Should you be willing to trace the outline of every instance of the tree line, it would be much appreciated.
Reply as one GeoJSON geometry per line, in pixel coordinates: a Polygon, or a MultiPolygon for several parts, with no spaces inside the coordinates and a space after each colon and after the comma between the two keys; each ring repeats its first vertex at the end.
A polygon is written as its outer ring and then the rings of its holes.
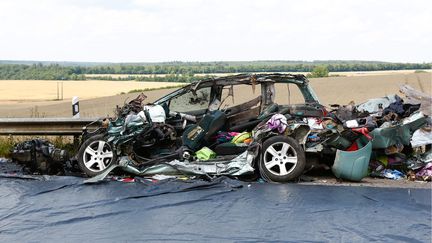
{"type": "Polygon", "coordinates": [[[198,76],[194,74],[169,74],[162,76],[153,75],[143,76],[135,76],[131,75],[123,77],[113,77],[109,75],[103,76],[96,76],[88,77],[88,79],[97,80],[121,81],[142,81],[165,82],[173,82],[188,83],[200,80],[207,78],[216,77],[213,75],[200,75],[198,76]]]}
{"type": "Polygon", "coordinates": [[[308,63],[300,63],[296,64],[290,63],[280,63],[276,62],[268,63],[263,63],[245,62],[241,64],[226,62],[215,62],[213,63],[174,63],[154,65],[121,65],[99,66],[90,67],[86,68],[85,73],[90,74],[186,74],[191,73],[195,74],[204,73],[237,73],[260,72],[311,72],[316,66],[325,65],[330,72],[353,71],[372,71],[395,70],[422,69],[430,69],[432,66],[430,63],[330,63],[326,64],[308,63]]]}
{"type": "MultiPolygon", "coordinates": [[[[263,61],[261,62],[189,62],[185,63],[181,62],[142,64],[111,64],[96,66],[68,66],[56,64],[45,64],[40,63],[28,65],[29,64],[0,64],[0,80],[39,80],[86,80],[86,74],[128,74],[132,75],[141,74],[166,74],[165,77],[152,76],[150,80],[154,81],[189,82],[198,79],[194,74],[229,73],[284,72],[312,72],[316,67],[325,66],[329,72],[354,71],[373,71],[396,70],[411,70],[432,69],[432,63],[396,63],[374,62],[360,62],[356,61],[348,62],[334,61],[336,62],[327,61],[315,62],[263,61]]],[[[128,80],[149,81],[150,77],[141,77],[131,76],[124,79],[128,80]]],[[[118,79],[110,78],[114,80],[122,80],[118,79]]]]}
{"type": "Polygon", "coordinates": [[[30,65],[18,64],[0,64],[0,80],[85,80],[86,78],[80,67],[64,67],[57,64],[47,65],[43,65],[41,63],[37,64],[30,65]]]}

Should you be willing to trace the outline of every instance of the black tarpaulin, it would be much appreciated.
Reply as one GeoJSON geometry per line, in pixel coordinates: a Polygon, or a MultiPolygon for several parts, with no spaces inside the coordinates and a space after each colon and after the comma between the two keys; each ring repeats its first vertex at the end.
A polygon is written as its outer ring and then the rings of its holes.
{"type": "Polygon", "coordinates": [[[229,241],[272,241],[305,242],[340,241],[346,242],[367,241],[390,241],[431,242],[431,190],[424,189],[381,188],[332,186],[317,186],[293,184],[246,183],[223,178],[210,182],[201,181],[187,182],[167,180],[156,182],[140,180],[134,183],[128,183],[113,181],[97,184],[87,185],[82,183],[83,179],[75,177],[40,177],[39,180],[8,178],[2,177],[0,181],[0,242],[24,242],[34,241],[53,242],[78,241],[88,242],[141,241],[208,241],[212,242],[229,241]]]}

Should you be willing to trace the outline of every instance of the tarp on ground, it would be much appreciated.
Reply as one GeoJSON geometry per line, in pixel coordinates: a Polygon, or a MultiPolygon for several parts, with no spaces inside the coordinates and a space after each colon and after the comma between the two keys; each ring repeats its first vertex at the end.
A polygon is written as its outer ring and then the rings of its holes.
{"type": "Polygon", "coordinates": [[[166,180],[155,182],[142,180],[132,183],[112,181],[88,185],[82,183],[83,178],[73,177],[38,177],[39,180],[4,177],[0,177],[0,242],[30,242],[35,241],[50,242],[81,241],[85,242],[152,241],[187,241],[191,240],[203,242],[238,241],[270,241],[277,240],[299,242],[345,241],[352,242],[387,241],[431,242],[431,190],[423,189],[382,188],[335,186],[319,186],[292,184],[247,183],[224,178],[220,178],[212,182],[194,181],[189,182],[166,180]]]}

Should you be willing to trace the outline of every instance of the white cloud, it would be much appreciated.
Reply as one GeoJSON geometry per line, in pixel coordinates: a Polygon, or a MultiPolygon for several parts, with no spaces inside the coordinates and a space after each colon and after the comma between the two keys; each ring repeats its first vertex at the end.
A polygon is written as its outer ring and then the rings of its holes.
{"type": "Polygon", "coordinates": [[[296,1],[270,0],[184,0],[180,1],[158,0],[132,0],[128,1],[112,0],[78,0],[68,1],[42,0],[38,1],[22,0],[3,1],[0,4],[0,59],[98,61],[156,61],[179,60],[250,60],[265,59],[304,60],[353,59],[415,62],[432,61],[432,52],[430,46],[432,42],[432,34],[429,26],[432,22],[431,1],[345,1],[341,0],[323,1],[316,0],[296,1]]]}

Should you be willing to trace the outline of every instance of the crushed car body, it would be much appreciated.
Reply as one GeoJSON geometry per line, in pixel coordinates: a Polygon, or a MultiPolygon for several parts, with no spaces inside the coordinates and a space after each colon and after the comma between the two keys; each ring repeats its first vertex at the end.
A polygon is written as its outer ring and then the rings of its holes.
{"type": "Polygon", "coordinates": [[[306,117],[322,118],[327,112],[319,102],[306,77],[302,75],[278,74],[259,74],[257,75],[239,75],[203,80],[193,83],[165,96],[151,104],[143,105],[145,95],[141,95],[118,110],[117,119],[108,121],[107,126],[91,134],[87,134],[78,154],[79,165],[87,175],[102,178],[115,168],[121,168],[126,171],[138,175],[146,175],[156,173],[171,174],[175,173],[214,176],[224,175],[239,176],[252,174],[257,170],[271,181],[285,182],[297,178],[303,171],[306,163],[304,147],[309,129],[301,120],[306,117]],[[280,105],[275,103],[276,83],[282,83],[295,85],[304,98],[304,103],[292,105],[280,105]],[[226,105],[227,101],[236,99],[234,90],[237,85],[250,89],[251,94],[260,89],[258,96],[240,104],[226,105]],[[204,147],[214,153],[214,157],[203,160],[196,157],[204,147]],[[164,115],[159,112],[165,110],[164,115]],[[152,113],[151,109],[158,111],[152,113]],[[159,114],[156,119],[154,114],[159,114]]]}
{"type": "MultiPolygon", "coordinates": [[[[359,181],[369,174],[369,162],[377,157],[377,152],[400,148],[409,144],[414,132],[425,126],[427,117],[419,110],[421,105],[414,102],[406,103],[397,95],[373,99],[358,105],[351,103],[347,106],[333,105],[330,111],[321,105],[305,76],[286,74],[243,74],[216,78],[206,79],[190,84],[167,95],[150,104],[144,105],[145,95],[142,94],[118,110],[116,119],[106,120],[104,128],[84,135],[87,139],[83,143],[78,154],[79,165],[88,176],[93,176],[86,182],[94,182],[102,180],[112,171],[119,167],[126,172],[141,176],[160,174],[192,175],[210,177],[225,175],[238,177],[256,175],[267,181],[286,182],[296,179],[305,171],[313,167],[310,162],[311,157],[319,158],[319,162],[329,166],[337,177],[353,181],[359,181]],[[302,104],[276,104],[275,99],[277,91],[276,84],[295,84],[304,100],[302,104]],[[239,104],[234,103],[236,86],[241,86],[250,90],[252,98],[239,104]]],[[[413,93],[412,88],[402,87],[407,92],[413,93]]]]}
{"type": "Polygon", "coordinates": [[[321,104],[305,76],[286,74],[241,74],[230,76],[205,79],[187,85],[151,103],[146,103],[146,94],[141,94],[136,98],[116,109],[116,117],[103,119],[100,128],[94,131],[84,130],[80,147],[76,157],[76,166],[90,178],[85,181],[91,183],[100,181],[113,172],[148,177],[156,175],[171,175],[212,179],[218,176],[229,176],[247,180],[261,178],[266,181],[282,183],[298,179],[304,173],[315,168],[324,168],[330,171],[338,178],[353,181],[360,181],[367,175],[395,179],[404,178],[430,180],[432,176],[431,153],[432,140],[431,121],[427,109],[430,96],[406,86],[401,86],[401,93],[406,96],[407,101],[395,94],[369,100],[358,105],[351,102],[346,105],[330,105],[330,109],[321,104]],[[294,87],[301,98],[301,102],[291,103],[291,93],[295,92],[294,87]],[[242,95],[237,95],[238,90],[242,90],[242,95]]]}

